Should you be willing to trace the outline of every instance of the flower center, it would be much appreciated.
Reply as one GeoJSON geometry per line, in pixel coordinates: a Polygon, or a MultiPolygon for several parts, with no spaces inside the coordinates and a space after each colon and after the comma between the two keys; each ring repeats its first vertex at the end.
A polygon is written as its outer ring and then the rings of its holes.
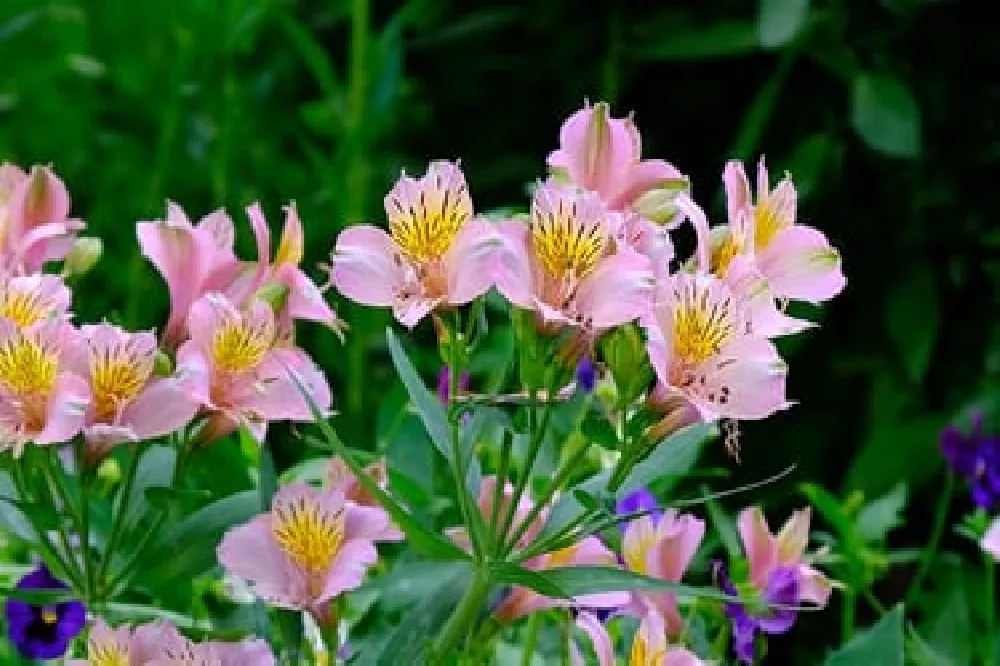
{"type": "Polygon", "coordinates": [[[21,335],[12,338],[0,343],[0,384],[13,394],[22,397],[48,395],[55,383],[58,366],[58,356],[35,340],[21,335]]]}
{"type": "Polygon", "coordinates": [[[708,292],[702,292],[699,298],[695,298],[696,294],[692,293],[686,298],[679,298],[673,313],[673,349],[677,357],[688,364],[700,364],[715,356],[736,335],[736,325],[731,300],[727,298],[718,301],[708,299],[708,292]]]}
{"type": "Polygon", "coordinates": [[[89,666],[130,666],[130,657],[128,647],[120,644],[116,640],[108,644],[102,644],[98,645],[92,642],[88,646],[88,662],[89,666]]]}
{"type": "Polygon", "coordinates": [[[128,349],[108,350],[102,354],[92,354],[90,361],[91,383],[94,398],[97,422],[108,422],[113,420],[121,406],[127,404],[137,397],[145,385],[152,371],[152,364],[143,362],[144,360],[128,353],[128,349]]]}
{"type": "Polygon", "coordinates": [[[260,364],[275,342],[274,330],[264,325],[254,326],[244,321],[230,321],[221,325],[215,332],[212,343],[212,353],[215,364],[221,370],[232,373],[240,373],[256,367],[260,364]]]}
{"type": "Polygon", "coordinates": [[[8,285],[0,289],[0,318],[8,318],[20,327],[28,327],[51,315],[54,309],[51,302],[46,301],[35,291],[14,289],[8,285]]]}
{"type": "Polygon", "coordinates": [[[578,281],[592,273],[607,249],[608,239],[600,219],[586,221],[579,219],[577,202],[567,203],[560,199],[553,210],[535,212],[532,218],[531,236],[535,253],[545,273],[552,279],[570,278],[578,281]]]}
{"type": "Polygon", "coordinates": [[[655,541],[655,532],[644,530],[639,536],[638,542],[634,548],[624,549],[623,556],[626,564],[629,570],[644,575],[647,573],[647,556],[655,541]]]}
{"type": "Polygon", "coordinates": [[[387,201],[390,234],[405,256],[414,263],[422,263],[441,259],[450,248],[463,224],[471,217],[471,207],[465,194],[465,183],[455,190],[447,189],[437,182],[438,190],[426,191],[422,190],[411,201],[403,201],[398,197],[390,197],[387,201]]]}
{"type": "Polygon", "coordinates": [[[275,508],[273,515],[272,531],[275,539],[282,550],[298,565],[312,574],[320,574],[326,570],[344,542],[346,514],[342,509],[337,511],[327,511],[316,503],[305,498],[301,498],[295,502],[275,508]]]}
{"type": "Polygon", "coordinates": [[[630,666],[655,666],[661,663],[666,653],[663,651],[651,652],[648,644],[642,633],[638,633],[634,636],[628,664],[630,666]]]}
{"type": "Polygon", "coordinates": [[[760,251],[766,248],[778,233],[784,229],[787,225],[780,217],[772,205],[766,200],[757,203],[754,207],[754,242],[756,251],[760,251]]]}
{"type": "Polygon", "coordinates": [[[710,269],[713,274],[720,276],[724,276],[730,264],[734,258],[742,252],[742,244],[736,241],[730,232],[719,244],[712,248],[710,260],[710,269]]]}

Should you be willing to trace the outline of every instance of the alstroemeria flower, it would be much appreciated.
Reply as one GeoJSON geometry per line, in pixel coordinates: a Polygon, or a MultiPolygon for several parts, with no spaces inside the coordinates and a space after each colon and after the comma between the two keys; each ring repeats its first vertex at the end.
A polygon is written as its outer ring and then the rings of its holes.
{"type": "Polygon", "coordinates": [[[301,222],[294,204],[286,206],[283,230],[276,253],[272,262],[270,230],[260,205],[256,202],[246,209],[254,231],[258,252],[258,262],[252,270],[246,271],[227,293],[235,303],[247,303],[258,290],[270,284],[278,285],[287,291],[278,314],[284,328],[289,328],[293,320],[305,320],[318,322],[329,327],[342,337],[345,325],[326,302],[320,289],[300,268],[304,252],[304,234],[301,222]]]}
{"type": "MultiPolygon", "coordinates": [[[[705,533],[705,522],[689,514],[679,514],[675,509],[667,509],[661,517],[642,516],[629,524],[623,538],[622,551],[624,561],[628,570],[650,577],[679,583],[705,533]]],[[[652,607],[662,616],[668,635],[678,636],[683,629],[684,623],[678,611],[676,598],[672,593],[659,591],[634,592],[630,609],[641,616],[646,609],[652,607]]]]}
{"type": "Polygon", "coordinates": [[[798,590],[798,600],[813,603],[822,608],[826,605],[832,590],[832,584],[822,573],[811,566],[804,554],[808,542],[811,511],[807,508],[794,512],[776,536],[771,533],[763,512],[756,506],[741,511],[738,520],[738,527],[750,568],[750,583],[759,590],[767,589],[772,572],[779,568],[793,570],[799,579],[798,590]]]}
{"type": "MultiPolygon", "coordinates": [[[[663,620],[654,610],[650,609],[643,617],[639,628],[634,636],[627,660],[623,663],[627,666],[705,666],[706,662],[702,661],[698,656],[681,646],[672,646],[667,643],[667,635],[663,620]]],[[[577,617],[576,626],[587,634],[593,646],[600,666],[615,666],[617,662],[612,640],[606,629],[596,616],[587,612],[581,612],[577,617]]],[[[576,655],[579,666],[586,663],[580,656],[576,655]]]]}
{"type": "Polygon", "coordinates": [[[831,299],[843,290],[846,280],[841,269],[840,255],[821,232],[812,227],[796,223],[797,194],[790,177],[786,175],[774,188],[770,189],[768,173],[762,157],[758,165],[756,201],[753,200],[750,185],[742,164],[737,161],[728,162],[724,172],[729,216],[728,233],[724,233],[717,243],[713,253],[713,268],[717,274],[724,276],[733,257],[740,255],[750,256],[765,278],[773,297],[818,303],[831,299]]]}
{"type": "Polygon", "coordinates": [[[131,333],[106,323],[97,325],[85,325],[81,329],[84,345],[80,351],[78,374],[88,377],[92,399],[83,430],[90,456],[100,460],[114,444],[141,441],[164,436],[185,426],[197,414],[200,404],[194,393],[204,377],[159,377],[154,374],[157,347],[155,335],[151,332],[131,333]]]}
{"type": "Polygon", "coordinates": [[[644,323],[648,336],[647,351],[659,383],[658,392],[667,398],[681,398],[695,408],[704,421],[713,421],[721,418],[760,419],[786,407],[785,384],[787,369],[771,341],[747,334],[746,315],[739,299],[725,283],[711,275],[678,273],[661,282],[657,301],[644,323]]]}
{"type": "Polygon", "coordinates": [[[76,344],[78,335],[67,323],[60,321],[43,321],[26,330],[19,329],[12,321],[0,319],[0,451],[13,449],[15,456],[19,455],[24,445],[29,442],[42,445],[66,442],[80,431],[90,402],[90,395],[86,381],[67,368],[66,350],[76,344]]]}
{"type": "Polygon", "coordinates": [[[140,625],[134,628],[124,625],[112,629],[103,619],[98,618],[90,629],[87,640],[86,659],[70,659],[67,666],[146,666],[157,658],[159,650],[166,643],[173,642],[175,632],[164,623],[159,622],[140,625]]]}
{"type": "Polygon", "coordinates": [[[535,311],[544,323],[555,329],[565,326],[576,326],[596,333],[643,316],[648,310],[653,281],[648,258],[628,247],[616,245],[614,239],[621,216],[609,211],[596,194],[550,180],[538,185],[532,202],[530,222],[510,221],[500,224],[502,242],[496,278],[497,289],[515,306],[535,311]]]}
{"type": "Polygon", "coordinates": [[[372,225],[357,225],[344,230],[338,237],[332,258],[332,279],[337,289],[346,297],[363,305],[391,307],[397,320],[411,328],[437,307],[463,305],[484,294],[492,285],[496,231],[490,223],[475,217],[464,175],[456,163],[437,161],[431,163],[424,177],[416,179],[402,174],[384,200],[389,232],[372,225]]]}
{"type": "Polygon", "coordinates": [[[70,291],[59,277],[52,275],[35,274],[23,276],[0,275],[0,320],[8,320],[21,328],[27,328],[46,320],[66,320],[71,298],[70,291]]]}
{"type": "Polygon", "coordinates": [[[211,293],[201,298],[191,306],[187,326],[191,338],[178,349],[178,374],[196,381],[189,381],[193,397],[200,401],[214,417],[206,427],[210,438],[228,433],[239,425],[245,425],[259,441],[263,441],[268,421],[278,420],[311,421],[314,417],[299,385],[306,391],[321,413],[330,408],[331,395],[325,376],[305,352],[279,339],[274,312],[266,302],[255,300],[243,312],[221,294],[211,293]]]}
{"type": "MultiPolygon", "coordinates": [[[[382,509],[380,503],[367,491],[341,458],[336,457],[329,460],[324,481],[324,489],[337,490],[343,493],[346,500],[359,506],[382,509]]],[[[388,477],[385,460],[378,460],[365,467],[364,472],[383,490],[388,489],[388,477]]],[[[404,535],[393,522],[387,522],[387,531],[377,539],[394,541],[402,539],[404,535]]]]}
{"type": "Polygon", "coordinates": [[[256,638],[248,638],[238,642],[208,641],[201,643],[196,643],[180,634],[172,624],[159,622],[151,625],[154,642],[152,659],[142,666],[275,666],[276,662],[272,651],[267,642],[256,638]]]}
{"type": "Polygon", "coordinates": [[[1000,561],[1000,518],[995,518],[981,540],[980,545],[985,552],[993,556],[994,559],[1000,561]]]}
{"type": "Polygon", "coordinates": [[[35,166],[28,174],[9,162],[0,166],[0,271],[27,274],[39,272],[46,262],[63,259],[71,248],[76,233],[85,226],[81,220],[69,218],[70,198],[63,182],[48,168],[35,166]]]}
{"type": "Polygon", "coordinates": [[[340,490],[318,490],[304,483],[282,487],[274,497],[271,512],[259,515],[248,523],[229,530],[223,538],[218,550],[219,561],[228,572],[248,581],[254,593],[269,603],[282,607],[321,613],[326,602],[360,585],[367,570],[379,558],[373,542],[387,539],[389,519],[384,510],[348,502],[340,490]]]}

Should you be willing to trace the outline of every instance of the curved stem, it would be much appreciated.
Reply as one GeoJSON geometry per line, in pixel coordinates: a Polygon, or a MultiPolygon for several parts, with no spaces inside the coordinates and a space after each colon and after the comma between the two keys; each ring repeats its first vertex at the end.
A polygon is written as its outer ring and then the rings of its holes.
{"type": "Polygon", "coordinates": [[[120,497],[105,550],[102,556],[95,580],[98,587],[98,596],[107,589],[107,574],[111,559],[122,533],[124,518],[127,512],[129,498],[131,494],[137,472],[139,461],[145,448],[143,443],[137,444],[128,468],[124,483],[120,492],[120,497]]]}
{"type": "Polygon", "coordinates": [[[918,594],[936,556],[938,551],[953,493],[955,481],[954,473],[947,471],[944,487],[938,500],[932,532],[919,569],[908,590],[904,601],[908,606],[912,601],[914,596],[918,594]]]}

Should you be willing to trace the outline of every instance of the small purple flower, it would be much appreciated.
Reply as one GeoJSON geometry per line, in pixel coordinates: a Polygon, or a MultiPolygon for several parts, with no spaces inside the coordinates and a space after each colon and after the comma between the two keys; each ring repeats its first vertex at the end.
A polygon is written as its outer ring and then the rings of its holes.
{"type": "MultiPolygon", "coordinates": [[[[449,365],[443,365],[439,371],[438,384],[438,394],[442,403],[447,406],[450,398],[451,371],[449,365]]],[[[470,378],[469,372],[464,370],[458,381],[458,391],[461,392],[468,389],[470,378]]]]}
{"type": "MultiPolygon", "coordinates": [[[[771,572],[762,599],[769,607],[760,612],[751,612],[744,604],[734,603],[726,603],[724,609],[726,616],[732,621],[733,641],[733,650],[739,660],[746,664],[752,664],[754,657],[754,645],[757,632],[773,635],[786,633],[794,625],[796,618],[796,611],[789,608],[773,608],[772,605],[783,606],[794,606],[799,602],[800,582],[797,570],[792,567],[778,567],[771,572]]],[[[727,595],[740,596],[738,591],[729,576],[727,565],[717,560],[713,565],[717,584],[727,595]]]]}
{"type": "Polygon", "coordinates": [[[945,427],[940,436],[940,446],[943,456],[954,473],[969,482],[973,501],[977,506],[986,510],[992,510],[1000,505],[1000,438],[983,434],[981,413],[973,417],[971,431],[967,435],[954,426],[945,427]]]}
{"type": "MultiPolygon", "coordinates": [[[[649,515],[657,522],[663,514],[662,510],[657,510],[659,502],[655,495],[646,488],[640,488],[623,497],[616,503],[615,512],[617,516],[623,516],[642,511],[650,511],[649,515]]],[[[626,528],[626,523],[619,523],[619,528],[624,532],[626,528]]]]}
{"type": "MultiPolygon", "coordinates": [[[[86,621],[86,609],[82,602],[75,600],[38,605],[15,599],[7,599],[5,608],[10,640],[22,656],[28,659],[55,659],[64,655],[71,640],[82,632],[86,621]]],[[[23,577],[15,587],[19,590],[64,590],[68,587],[52,575],[43,563],[37,569],[23,577]]]]}
{"type": "Polygon", "coordinates": [[[575,373],[577,386],[578,390],[588,394],[593,391],[596,381],[596,368],[593,362],[590,358],[585,356],[578,362],[575,373]]]}

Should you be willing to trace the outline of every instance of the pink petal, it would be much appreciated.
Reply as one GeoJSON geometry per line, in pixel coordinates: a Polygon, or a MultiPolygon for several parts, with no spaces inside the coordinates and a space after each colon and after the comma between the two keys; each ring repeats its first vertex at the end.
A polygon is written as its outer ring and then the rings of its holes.
{"type": "Polygon", "coordinates": [[[625,178],[621,185],[621,189],[608,204],[614,210],[621,210],[629,206],[641,195],[651,190],[665,185],[672,181],[683,179],[684,175],[673,165],[663,160],[643,160],[625,172],[625,178]]]}
{"type": "Polygon", "coordinates": [[[191,399],[209,408],[213,407],[211,396],[211,363],[199,344],[192,340],[183,344],[177,352],[177,366],[175,375],[191,399]]]}
{"type": "Polygon", "coordinates": [[[301,606],[302,600],[291,594],[295,577],[294,568],[275,541],[272,532],[270,515],[258,516],[249,522],[231,529],[224,535],[217,551],[219,562],[228,572],[247,581],[256,595],[272,604],[286,608],[295,608],[301,606]]]}
{"type": "Polygon", "coordinates": [[[778,307],[766,279],[748,256],[736,256],[730,263],[725,276],[725,281],[732,289],[734,293],[740,296],[747,312],[751,327],[750,331],[754,337],[771,338],[794,334],[813,327],[813,323],[806,320],[797,319],[784,314],[778,307]]]}
{"type": "Polygon", "coordinates": [[[833,586],[830,580],[828,580],[824,574],[807,565],[803,564],[798,567],[800,578],[800,589],[799,594],[800,600],[813,603],[821,608],[826,606],[832,591],[833,586]]]}
{"type": "Polygon", "coordinates": [[[319,602],[334,598],[345,592],[358,588],[362,583],[367,570],[378,561],[378,555],[373,543],[369,540],[363,539],[357,539],[345,542],[331,566],[325,582],[322,594],[314,601],[319,602]]]}
{"type": "Polygon", "coordinates": [[[500,242],[499,236],[492,223],[475,217],[462,226],[444,258],[448,282],[448,303],[455,305],[465,304],[484,294],[493,285],[495,268],[495,254],[500,242]]]}
{"type": "Polygon", "coordinates": [[[803,509],[794,511],[784,524],[776,537],[778,565],[799,563],[804,553],[809,539],[809,528],[811,516],[811,509],[807,507],[803,509]]]}
{"type": "Polygon", "coordinates": [[[287,316],[293,320],[308,320],[323,324],[338,332],[343,328],[344,324],[325,300],[323,294],[313,281],[299,269],[291,265],[284,265],[278,271],[278,279],[289,289],[285,309],[287,316]]]}
{"type": "Polygon", "coordinates": [[[281,265],[285,264],[296,266],[301,263],[304,252],[304,231],[296,208],[294,204],[285,207],[285,219],[282,234],[274,261],[275,265],[281,265]]]}
{"type": "Polygon", "coordinates": [[[384,230],[370,225],[357,225],[344,230],[338,237],[332,260],[333,266],[332,279],[338,291],[350,300],[369,306],[390,306],[396,304],[398,291],[407,283],[400,250],[384,230]]]}
{"type": "Polygon", "coordinates": [[[598,659],[599,666],[615,666],[615,653],[612,641],[606,629],[594,615],[586,611],[582,611],[577,615],[576,626],[587,634],[591,641],[598,659]]]}
{"type": "Polygon", "coordinates": [[[532,309],[537,289],[534,270],[531,259],[532,253],[530,246],[530,230],[526,224],[516,221],[506,221],[497,224],[500,237],[500,246],[497,255],[495,280],[498,291],[515,306],[526,309],[532,309]]]}
{"type": "Polygon", "coordinates": [[[58,376],[49,399],[45,428],[31,439],[38,445],[54,444],[67,442],[81,430],[91,397],[88,384],[80,376],[64,373],[58,376]]]}
{"type": "Polygon", "coordinates": [[[744,336],[738,338],[723,349],[717,357],[700,365],[695,373],[696,381],[686,391],[707,421],[720,417],[747,420],[762,419],[789,406],[786,396],[786,385],[787,367],[780,358],[774,345],[765,339],[744,336]]]}
{"type": "Polygon", "coordinates": [[[63,182],[47,167],[32,167],[30,174],[17,185],[9,203],[10,215],[16,218],[15,227],[24,232],[40,224],[64,222],[69,214],[69,194],[63,182]]]}
{"type": "Polygon", "coordinates": [[[330,389],[324,374],[304,352],[296,348],[275,349],[258,367],[256,380],[242,393],[238,403],[241,410],[257,416],[266,421],[284,420],[313,421],[311,409],[302,394],[302,388],[307,392],[321,413],[329,412],[331,401],[330,389]]]}
{"type": "Polygon", "coordinates": [[[592,107],[588,105],[571,115],[564,123],[560,131],[560,148],[548,157],[549,166],[565,169],[573,182],[583,188],[597,192],[605,199],[609,199],[620,190],[629,170],[639,161],[641,147],[638,132],[629,119],[615,119],[610,117],[610,109],[606,103],[598,103],[592,107]]]}
{"type": "Polygon", "coordinates": [[[775,539],[771,533],[763,512],[757,507],[749,507],[740,513],[738,519],[738,528],[743,544],[744,550],[750,566],[751,581],[760,588],[765,582],[770,572],[777,564],[777,545],[775,539]]]}
{"type": "Polygon", "coordinates": [[[706,663],[693,653],[683,648],[677,647],[668,648],[660,666],[706,666],[706,663]]]}
{"type": "Polygon", "coordinates": [[[520,618],[537,611],[558,606],[557,601],[541,595],[527,588],[519,587],[513,587],[494,612],[495,618],[502,623],[511,623],[520,618]]]}
{"type": "Polygon", "coordinates": [[[642,317],[648,312],[653,289],[653,279],[648,258],[625,247],[616,254],[601,261],[594,273],[587,277],[580,286],[576,300],[581,314],[597,331],[617,326],[642,317]]]}
{"type": "Polygon", "coordinates": [[[734,159],[726,163],[723,174],[723,178],[726,194],[728,219],[730,224],[734,223],[738,216],[750,209],[752,205],[752,195],[749,182],[742,162],[734,159]]]}
{"type": "Polygon", "coordinates": [[[705,522],[689,514],[678,514],[675,510],[671,509],[666,511],[661,518],[657,528],[658,543],[656,576],[674,582],[679,582],[699,547],[705,532],[705,522]]]}
{"type": "Polygon", "coordinates": [[[985,552],[993,556],[996,560],[1000,561],[1000,516],[993,521],[981,540],[980,545],[985,552]]]}
{"type": "Polygon", "coordinates": [[[258,259],[255,269],[255,273],[248,286],[248,290],[251,295],[261,284],[268,273],[271,265],[271,245],[270,230],[265,217],[259,203],[255,202],[246,208],[246,212],[254,233],[258,252],[258,259]]]}
{"type": "Polygon", "coordinates": [[[380,507],[361,506],[353,503],[348,503],[345,532],[345,538],[349,540],[358,539],[372,541],[400,541],[405,537],[392,523],[386,511],[380,507]]]}
{"type": "Polygon", "coordinates": [[[824,235],[814,228],[802,225],[795,225],[779,233],[758,256],[759,265],[776,296],[817,303],[831,299],[843,290],[847,281],[842,271],[840,255],[829,243],[824,235]]]}
{"type": "Polygon", "coordinates": [[[691,223],[696,235],[696,264],[699,271],[706,273],[710,271],[710,235],[707,217],[702,209],[685,193],[679,193],[676,200],[679,212],[691,223]]]}
{"type": "Polygon", "coordinates": [[[146,440],[164,436],[180,429],[191,421],[201,406],[200,400],[187,389],[188,384],[175,378],[153,379],[137,398],[123,410],[120,420],[121,424],[128,424],[140,440],[146,440]]]}

